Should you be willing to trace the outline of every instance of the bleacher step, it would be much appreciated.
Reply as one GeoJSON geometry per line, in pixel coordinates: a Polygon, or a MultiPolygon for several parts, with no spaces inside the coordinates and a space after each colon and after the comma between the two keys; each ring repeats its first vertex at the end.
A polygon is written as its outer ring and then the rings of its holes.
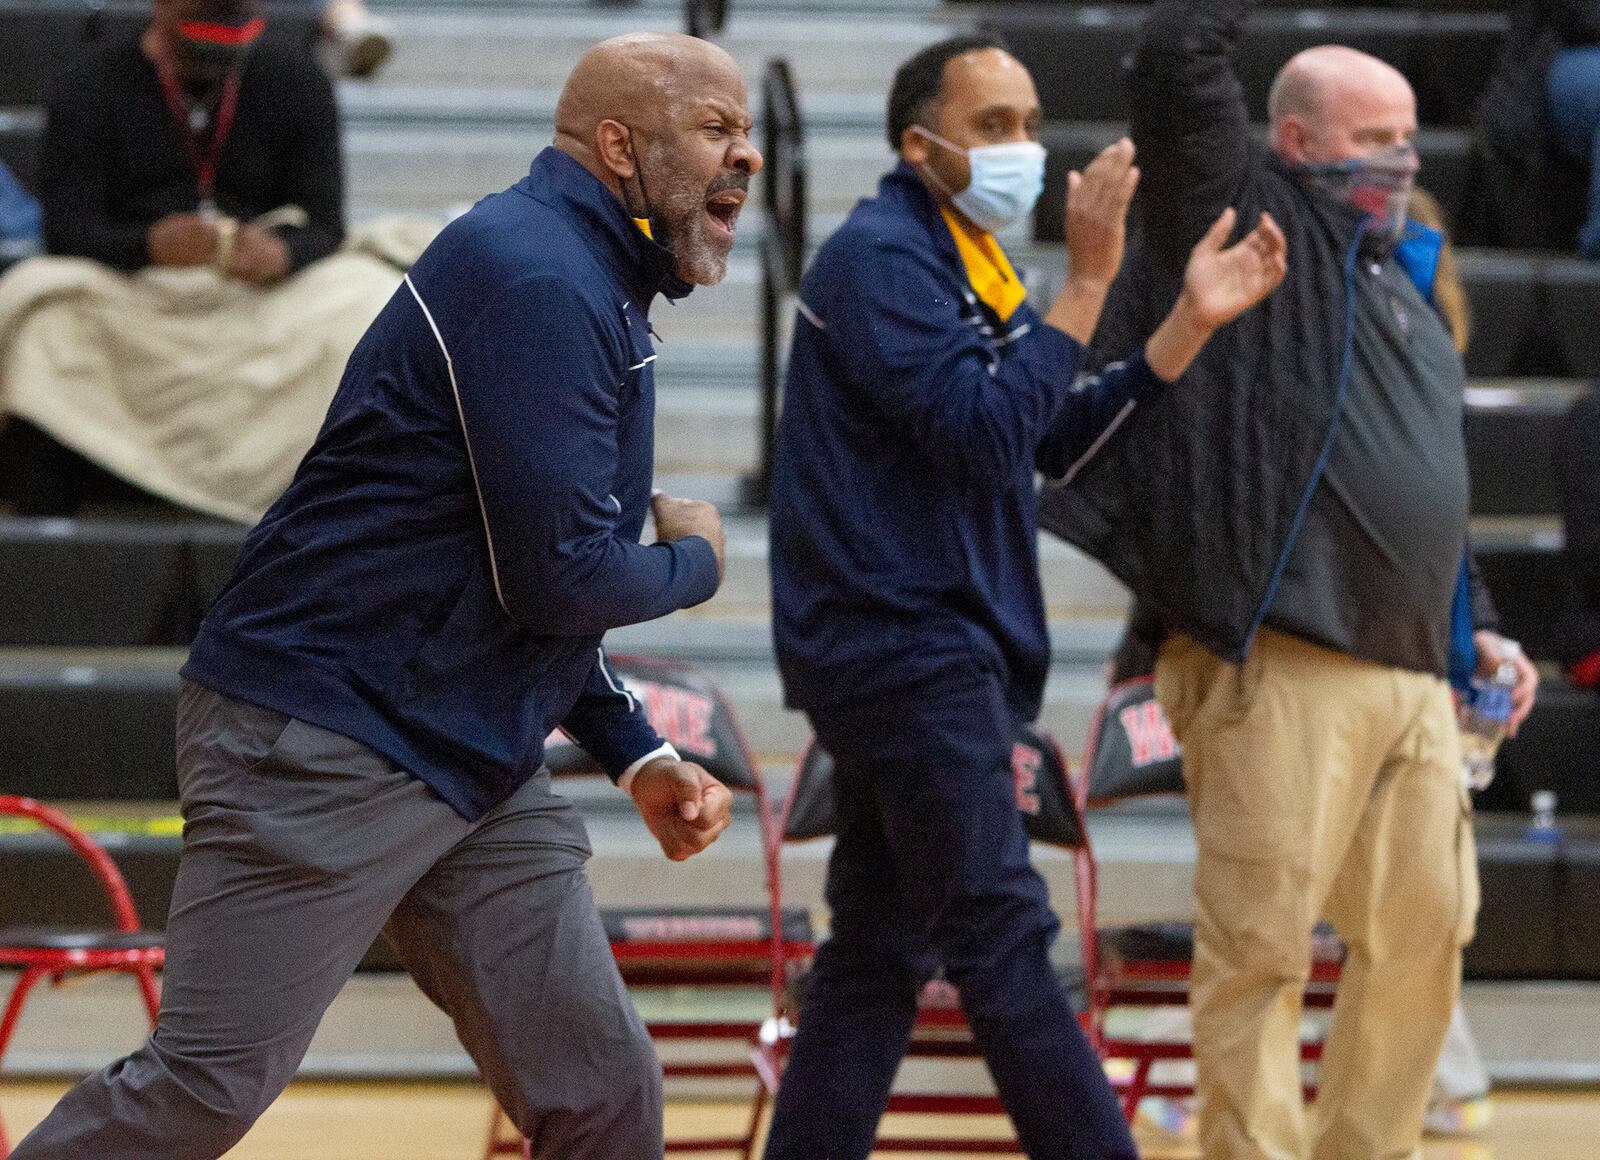
{"type": "MultiPolygon", "coordinates": [[[[485,124],[444,125],[389,123],[352,125],[345,138],[348,196],[352,204],[368,204],[392,211],[437,215],[465,208],[486,195],[508,187],[526,175],[532,158],[553,140],[552,127],[485,124]]],[[[861,197],[870,194],[892,162],[887,142],[875,132],[812,133],[806,140],[812,210],[842,216],[861,197]]],[[[760,215],[743,215],[739,231],[749,246],[760,215]]]]}
{"type": "MultiPolygon", "coordinates": [[[[558,89],[583,51],[606,37],[640,31],[682,31],[681,12],[593,9],[571,13],[530,12],[515,8],[442,10],[429,8],[393,12],[396,51],[382,73],[385,83],[457,85],[465,76],[480,84],[558,89]]],[[[919,48],[944,36],[948,28],[934,12],[913,10],[900,15],[863,10],[832,10],[824,22],[802,12],[750,12],[734,17],[718,41],[738,61],[748,81],[754,85],[767,58],[789,56],[802,91],[846,90],[885,93],[895,67],[919,48]]]]}

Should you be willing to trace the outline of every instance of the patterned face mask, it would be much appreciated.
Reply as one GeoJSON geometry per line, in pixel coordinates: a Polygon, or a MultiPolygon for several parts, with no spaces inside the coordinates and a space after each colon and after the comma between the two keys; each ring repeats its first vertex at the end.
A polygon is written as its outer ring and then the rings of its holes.
{"type": "Polygon", "coordinates": [[[1402,236],[1407,218],[1407,209],[1420,163],[1414,146],[1407,142],[1368,156],[1334,163],[1305,163],[1296,167],[1313,185],[1339,200],[1366,212],[1371,220],[1370,232],[1397,240],[1402,236]]]}

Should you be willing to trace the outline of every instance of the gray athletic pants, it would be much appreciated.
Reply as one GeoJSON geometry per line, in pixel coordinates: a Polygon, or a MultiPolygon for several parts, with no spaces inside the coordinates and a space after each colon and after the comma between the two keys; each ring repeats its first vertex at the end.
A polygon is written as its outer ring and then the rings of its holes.
{"type": "Polygon", "coordinates": [[[590,852],[583,824],[571,804],[554,794],[543,772],[478,823],[466,822],[419,781],[364,745],[317,727],[185,683],[178,718],[178,769],[185,826],[183,848],[168,925],[162,1007],[156,1031],[141,1049],[78,1084],[13,1152],[14,1160],[211,1160],[231,1148],[292,1079],[323,1013],[380,931],[386,928],[409,972],[447,1014],[498,1100],[541,1158],[642,1160],[662,1156],[661,1074],[650,1041],[621,983],[582,868],[590,852]]]}

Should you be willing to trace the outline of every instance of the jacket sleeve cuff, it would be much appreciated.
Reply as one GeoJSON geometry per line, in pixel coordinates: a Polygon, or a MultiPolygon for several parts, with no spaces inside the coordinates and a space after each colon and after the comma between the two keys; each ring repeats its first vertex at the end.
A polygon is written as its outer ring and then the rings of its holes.
{"type": "Polygon", "coordinates": [[[671,546],[684,572],[684,597],[679,603],[680,608],[692,607],[710,600],[716,593],[720,584],[715,551],[708,539],[695,535],[673,541],[671,546]]]}
{"type": "Polygon", "coordinates": [[[1159,377],[1150,366],[1142,350],[1123,360],[1125,378],[1124,383],[1129,398],[1139,402],[1143,402],[1158,396],[1173,384],[1159,377]]]}
{"type": "Polygon", "coordinates": [[[617,780],[617,785],[625,792],[631,793],[631,786],[637,774],[644,766],[661,757],[666,757],[676,761],[681,759],[677,750],[669,743],[663,742],[660,746],[631,762],[617,780]]]}
{"type": "Polygon", "coordinates": [[[1012,326],[1011,335],[1019,338],[1016,327],[1026,324],[1038,337],[1038,349],[1043,358],[1058,369],[1069,370],[1073,377],[1088,362],[1089,348],[1064,331],[1048,323],[1029,306],[1024,305],[1012,317],[1008,324],[1012,326]]]}

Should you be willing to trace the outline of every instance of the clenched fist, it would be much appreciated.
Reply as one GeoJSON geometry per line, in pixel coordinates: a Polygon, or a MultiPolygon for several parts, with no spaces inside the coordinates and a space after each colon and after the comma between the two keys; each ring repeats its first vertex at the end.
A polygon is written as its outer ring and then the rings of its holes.
{"type": "Polygon", "coordinates": [[[706,501],[675,498],[657,490],[652,497],[652,512],[659,541],[673,541],[689,536],[701,536],[711,544],[715,554],[719,584],[723,576],[725,548],[725,534],[718,509],[706,501]]]}
{"type": "Polygon", "coordinates": [[[629,791],[644,822],[670,861],[683,861],[708,847],[731,823],[731,792],[697,764],[661,757],[648,763],[635,774],[629,791]]]}

